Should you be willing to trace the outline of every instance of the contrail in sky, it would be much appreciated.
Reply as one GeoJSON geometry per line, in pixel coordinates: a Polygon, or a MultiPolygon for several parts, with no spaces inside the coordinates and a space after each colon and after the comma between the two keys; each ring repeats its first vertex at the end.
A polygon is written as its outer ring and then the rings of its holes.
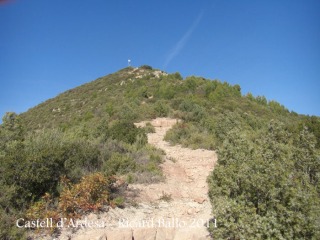
{"type": "Polygon", "coordinates": [[[204,12],[205,11],[201,11],[197,18],[195,20],[184,35],[182,37],[176,44],[172,50],[171,50],[166,59],[164,64],[164,68],[166,68],[170,63],[175,56],[177,56],[184,47],[186,43],[201,20],[203,16],[204,12]]]}

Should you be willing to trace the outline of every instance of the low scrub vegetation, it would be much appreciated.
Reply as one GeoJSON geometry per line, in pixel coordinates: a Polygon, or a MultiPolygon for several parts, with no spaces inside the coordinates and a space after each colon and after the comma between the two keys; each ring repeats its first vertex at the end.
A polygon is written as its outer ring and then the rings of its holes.
{"type": "Polygon", "coordinates": [[[123,206],[125,201],[117,189],[109,188],[110,182],[116,176],[130,179],[130,182],[150,183],[162,180],[162,174],[159,165],[162,161],[162,152],[146,144],[147,143],[146,132],[142,129],[136,128],[133,123],[119,121],[107,123],[104,127],[97,125],[97,131],[88,132],[81,127],[78,131],[66,132],[55,129],[44,129],[34,132],[27,132],[18,115],[9,112],[4,118],[0,130],[1,141],[0,168],[0,209],[1,216],[0,239],[23,238],[23,232],[15,226],[15,220],[20,218],[31,219],[42,219],[47,218],[57,219],[63,216],[76,218],[90,211],[96,211],[102,209],[106,206],[123,206]]]}
{"type": "Polygon", "coordinates": [[[316,139],[307,129],[303,129],[299,134],[293,134],[287,130],[283,124],[277,121],[271,121],[261,132],[250,138],[240,129],[236,127],[227,132],[218,150],[219,156],[218,164],[209,179],[210,185],[210,196],[213,207],[213,214],[219,220],[217,229],[212,226],[211,232],[214,237],[221,239],[318,239],[320,235],[320,219],[319,215],[320,205],[320,173],[319,151],[315,147],[316,139]]]}
{"type": "Polygon", "coordinates": [[[53,223],[49,231],[56,231],[57,223],[63,219],[67,220],[70,219],[74,220],[89,212],[103,210],[105,206],[111,203],[110,194],[109,179],[101,173],[93,173],[83,177],[79,183],[73,185],[66,177],[62,177],[60,182],[61,190],[60,196],[55,203],[55,199],[48,193],[44,194],[41,199],[32,204],[25,214],[26,221],[33,221],[35,220],[44,221],[48,218],[53,223]]]}
{"type": "Polygon", "coordinates": [[[133,123],[158,117],[175,117],[183,120],[169,131],[165,137],[167,141],[192,148],[214,149],[218,151],[219,159],[215,170],[209,178],[211,199],[213,207],[213,213],[217,220],[218,228],[210,228],[212,235],[219,239],[320,239],[319,201],[320,191],[319,179],[320,118],[315,116],[306,116],[291,112],[275,101],[268,101],[264,96],[242,95],[240,86],[193,76],[183,79],[179,73],[169,74],[155,74],[151,66],[144,66],[137,70],[130,67],[70,90],[33,108],[22,114],[6,113],[0,126],[0,239],[23,239],[23,232],[15,227],[15,220],[22,216],[36,217],[31,214],[45,214],[38,217],[52,216],[56,217],[63,213],[73,215],[100,209],[103,205],[114,206],[124,206],[126,199],[114,188],[107,188],[114,176],[121,177],[129,182],[152,183],[163,179],[160,167],[163,153],[147,144],[147,133],[155,131],[150,124],[143,128],[136,128],[133,123]],[[78,203],[68,205],[68,198],[81,188],[89,190],[80,193],[78,203]],[[93,184],[92,179],[98,178],[97,185],[93,184]]]}

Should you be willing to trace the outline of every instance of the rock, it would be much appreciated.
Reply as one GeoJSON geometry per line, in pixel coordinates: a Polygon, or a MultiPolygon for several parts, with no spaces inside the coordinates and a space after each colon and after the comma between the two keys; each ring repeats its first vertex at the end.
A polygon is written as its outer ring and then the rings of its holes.
{"type": "Polygon", "coordinates": [[[158,228],[157,231],[155,240],[168,240],[175,239],[175,228],[158,228]]]}
{"type": "Polygon", "coordinates": [[[142,211],[145,213],[150,214],[154,211],[146,209],[142,211]]]}
{"type": "Polygon", "coordinates": [[[204,198],[197,198],[195,199],[194,200],[194,201],[200,204],[202,204],[207,200],[204,198]]]}
{"type": "Polygon", "coordinates": [[[107,238],[107,234],[105,233],[103,233],[99,231],[95,232],[89,232],[86,234],[80,235],[82,236],[77,236],[69,238],[69,239],[74,240],[106,240],[107,238]]]}
{"type": "Polygon", "coordinates": [[[189,198],[189,194],[186,192],[184,192],[180,194],[183,196],[181,197],[185,198],[189,198]]]}
{"type": "Polygon", "coordinates": [[[177,240],[194,240],[199,239],[196,233],[197,232],[192,232],[188,230],[182,229],[178,229],[180,230],[176,232],[175,235],[174,239],[177,240]]]}
{"type": "Polygon", "coordinates": [[[98,240],[107,240],[107,236],[108,235],[104,234],[100,237],[99,238],[98,240]]]}
{"type": "Polygon", "coordinates": [[[193,208],[189,208],[187,211],[188,216],[189,215],[192,215],[194,213],[194,209],[193,208]]]}
{"type": "Polygon", "coordinates": [[[89,221],[93,221],[93,220],[97,219],[97,215],[93,213],[90,213],[87,217],[87,218],[89,221]]]}
{"type": "Polygon", "coordinates": [[[128,228],[126,229],[119,229],[112,231],[108,231],[107,234],[107,240],[131,240],[133,239],[132,230],[128,228]]]}
{"type": "Polygon", "coordinates": [[[157,234],[156,228],[136,228],[138,229],[134,229],[133,234],[133,238],[136,240],[152,240],[156,239],[156,232],[157,234]]]}

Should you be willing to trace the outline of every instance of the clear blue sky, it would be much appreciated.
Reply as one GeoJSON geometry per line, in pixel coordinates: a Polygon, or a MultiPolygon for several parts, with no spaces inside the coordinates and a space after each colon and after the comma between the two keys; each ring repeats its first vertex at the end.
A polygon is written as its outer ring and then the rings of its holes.
{"type": "Polygon", "coordinates": [[[320,116],[320,0],[215,0],[153,0],[120,0],[116,1],[96,0],[79,0],[75,1],[57,0],[53,1],[35,0],[13,0],[8,2],[0,0],[0,115],[3,116],[6,111],[22,112],[69,89],[116,71],[127,66],[127,60],[131,58],[133,67],[145,64],[170,72],[180,72],[184,77],[194,75],[226,81],[232,84],[240,84],[243,94],[250,92],[256,95],[264,95],[270,100],[275,100],[283,104],[290,110],[304,114],[320,116]]]}

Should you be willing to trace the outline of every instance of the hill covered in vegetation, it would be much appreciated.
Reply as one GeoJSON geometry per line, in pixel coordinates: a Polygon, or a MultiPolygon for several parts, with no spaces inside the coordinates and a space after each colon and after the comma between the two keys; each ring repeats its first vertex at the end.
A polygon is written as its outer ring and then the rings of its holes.
{"type": "Polygon", "coordinates": [[[193,76],[183,79],[179,73],[169,74],[148,66],[137,68],[127,68],[65,92],[39,105],[20,115],[7,113],[0,128],[0,212],[1,216],[0,238],[5,239],[21,238],[23,234],[15,225],[15,220],[24,215],[26,219],[77,215],[100,208],[106,205],[124,205],[126,201],[114,186],[113,181],[119,176],[125,176],[128,182],[150,183],[163,180],[160,165],[163,153],[147,144],[146,133],[152,131],[152,125],[141,129],[135,127],[134,122],[167,116],[184,120],[167,133],[166,140],[174,144],[181,144],[187,147],[217,150],[219,158],[217,166],[209,178],[210,190],[209,194],[213,208],[213,215],[218,219],[218,227],[209,229],[213,236],[219,239],[257,239],[261,238],[282,239],[316,239],[320,237],[320,160],[319,156],[320,138],[320,117],[300,115],[289,111],[276,101],[268,101],[264,96],[242,95],[240,86],[193,76]],[[78,196],[75,202],[70,201],[77,190],[84,187],[88,189],[78,196]]]}

